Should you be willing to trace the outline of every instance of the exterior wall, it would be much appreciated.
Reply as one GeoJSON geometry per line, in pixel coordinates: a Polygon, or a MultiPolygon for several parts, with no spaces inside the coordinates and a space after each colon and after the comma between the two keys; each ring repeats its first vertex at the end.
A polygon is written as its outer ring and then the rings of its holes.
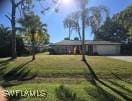
{"type": "MultiPolygon", "coordinates": [[[[93,54],[96,53],[99,55],[120,55],[120,45],[93,45],[93,51],[92,49],[93,53],[92,51],[93,54]]],[[[54,50],[56,54],[68,54],[69,52],[69,50],[73,52],[75,47],[76,47],[78,46],[52,46],[52,47],[54,50]]],[[[86,45],[86,52],[88,52],[89,48],[88,50],[88,45],[86,45]]],[[[78,47],[80,48],[82,47],[80,46],[78,47]]]]}
{"type": "Polygon", "coordinates": [[[79,54],[80,52],[81,46],[77,45],[79,46],[66,46],[68,45],[62,46],[63,45],[59,46],[52,46],[52,47],[56,54],[76,54],[76,49],[79,49],[79,54]]]}
{"type": "Polygon", "coordinates": [[[66,54],[67,52],[67,48],[70,48],[70,45],[69,47],[67,46],[53,46],[53,48],[55,52],[55,53],[60,54],[66,54]]]}
{"type": "Polygon", "coordinates": [[[85,48],[87,52],[88,50],[88,45],[85,45],[85,48]]]}
{"type": "Polygon", "coordinates": [[[96,52],[100,55],[120,55],[120,45],[95,45],[94,44],[93,49],[94,54],[96,52]]]}

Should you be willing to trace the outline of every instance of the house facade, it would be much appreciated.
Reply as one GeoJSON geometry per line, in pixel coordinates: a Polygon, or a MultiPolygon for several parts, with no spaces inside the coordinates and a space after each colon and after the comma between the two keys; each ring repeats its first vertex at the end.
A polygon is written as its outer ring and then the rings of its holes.
{"type": "MultiPolygon", "coordinates": [[[[85,43],[85,50],[86,54],[91,55],[120,55],[120,51],[121,43],[112,42],[108,41],[100,41],[86,40],[85,43]]],[[[82,41],[78,40],[63,40],[61,41],[51,45],[51,47],[53,50],[55,54],[81,54],[81,50],[82,46],[81,45],[82,41]]]]}

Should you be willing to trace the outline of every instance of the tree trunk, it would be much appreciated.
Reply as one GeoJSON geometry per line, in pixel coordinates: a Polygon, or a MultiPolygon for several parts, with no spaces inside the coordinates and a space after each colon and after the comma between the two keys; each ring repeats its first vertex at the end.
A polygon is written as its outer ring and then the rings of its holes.
{"type": "Polygon", "coordinates": [[[31,32],[32,36],[32,40],[31,38],[32,46],[32,60],[33,60],[37,59],[35,57],[35,32],[33,31],[31,32]]]}
{"type": "Polygon", "coordinates": [[[12,16],[11,20],[12,34],[12,59],[15,59],[17,55],[16,50],[16,32],[15,21],[16,11],[16,7],[15,2],[16,1],[12,0],[12,14],[11,18],[12,16]]]}
{"type": "Polygon", "coordinates": [[[78,31],[79,39],[82,40],[80,30],[80,28],[78,28],[78,31]]]}
{"type": "Polygon", "coordinates": [[[69,27],[69,41],[71,38],[71,29],[69,27]]]}
{"type": "Polygon", "coordinates": [[[85,10],[83,10],[82,13],[82,61],[86,61],[85,54],[85,10]]]}

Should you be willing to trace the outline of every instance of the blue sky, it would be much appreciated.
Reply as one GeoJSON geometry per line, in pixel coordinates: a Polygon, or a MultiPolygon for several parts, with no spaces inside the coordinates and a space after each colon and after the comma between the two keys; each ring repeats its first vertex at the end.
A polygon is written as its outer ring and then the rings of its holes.
{"type": "MultiPolygon", "coordinates": [[[[48,24],[48,31],[50,35],[50,41],[53,42],[57,42],[64,39],[64,37],[67,37],[68,36],[68,32],[65,28],[64,30],[63,23],[63,21],[66,16],[72,12],[76,11],[77,9],[77,5],[76,7],[75,3],[65,4],[63,3],[60,7],[60,9],[58,13],[56,13],[52,10],[48,11],[46,14],[46,15],[41,14],[40,12],[41,7],[40,7],[39,3],[36,3],[36,5],[34,9],[35,13],[39,15],[41,19],[41,21],[48,24]]],[[[109,9],[111,17],[114,13],[115,14],[126,8],[128,5],[132,4],[132,0],[89,0],[88,5],[88,7],[96,6],[100,5],[104,5],[105,6],[109,9]]],[[[11,11],[11,10],[10,6],[5,6],[3,10],[0,11],[1,12],[0,15],[0,24],[4,24],[6,26],[10,26],[10,22],[8,20],[4,15],[7,14],[9,15],[11,11]]],[[[86,39],[90,40],[93,39],[93,35],[91,34],[89,33],[91,33],[90,29],[87,29],[86,32],[86,39]]],[[[72,34],[72,39],[78,35],[75,33],[72,34]]],[[[19,13],[17,17],[17,18],[19,17],[19,13]]]]}

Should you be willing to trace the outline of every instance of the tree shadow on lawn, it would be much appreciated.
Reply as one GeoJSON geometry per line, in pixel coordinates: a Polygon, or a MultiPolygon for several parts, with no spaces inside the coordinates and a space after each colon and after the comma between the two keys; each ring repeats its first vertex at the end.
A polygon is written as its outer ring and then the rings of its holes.
{"type": "Polygon", "coordinates": [[[32,78],[36,77],[36,74],[31,75],[30,72],[31,74],[31,69],[30,69],[26,67],[25,66],[31,62],[33,61],[29,61],[16,67],[9,71],[3,75],[4,80],[7,82],[15,80],[20,81],[24,81],[34,79],[32,78]]]}
{"type": "Polygon", "coordinates": [[[132,90],[131,90],[123,85],[120,84],[116,82],[112,81],[109,80],[110,83],[115,86],[120,88],[121,89],[122,89],[127,92],[128,92],[128,95],[131,94],[130,96],[132,96],[132,90]]]}
{"type": "Polygon", "coordinates": [[[5,60],[0,61],[0,65],[5,64],[13,60],[10,58],[5,60]]]}
{"type": "Polygon", "coordinates": [[[60,100],[58,101],[87,101],[79,97],[77,97],[76,93],[72,91],[68,88],[63,85],[61,85],[57,88],[56,89],[56,97],[59,99],[56,101],[60,100]]]}
{"type": "MultiPolygon", "coordinates": [[[[33,61],[27,61],[26,63],[20,64],[20,65],[13,68],[14,69],[8,70],[8,67],[9,69],[8,65],[10,61],[14,61],[10,59],[7,60],[1,61],[0,62],[0,84],[3,88],[12,87],[10,86],[15,86],[25,83],[22,81],[25,81],[33,79],[37,76],[37,73],[32,74],[31,71],[31,69],[25,66],[27,65],[31,62],[33,61]]],[[[19,93],[16,97],[15,93],[14,95],[10,96],[7,97],[9,101],[19,101],[17,100],[21,99],[21,97],[19,93]]]]}
{"type": "Polygon", "coordinates": [[[127,83],[130,84],[132,84],[132,82],[127,80],[125,80],[121,77],[115,73],[112,72],[111,75],[112,73],[112,77],[113,76],[117,79],[127,83]]]}
{"type": "MultiPolygon", "coordinates": [[[[89,92],[89,89],[85,89],[88,94],[89,95],[95,98],[95,95],[97,95],[96,98],[97,96],[96,100],[99,101],[122,101],[122,100],[118,98],[103,88],[104,87],[110,90],[115,93],[126,101],[132,101],[132,98],[125,93],[124,92],[123,86],[122,88],[119,83],[117,86],[116,84],[116,87],[121,87],[119,88],[123,90],[121,91],[116,88],[115,88],[107,83],[99,79],[98,77],[92,68],[88,63],[89,62],[85,61],[84,62],[88,68],[89,72],[90,70],[90,75],[88,75],[87,74],[86,79],[91,82],[91,84],[95,86],[96,90],[93,89],[92,91],[91,89],[89,92]],[[93,90],[95,90],[94,91],[93,93],[93,90]],[[96,91],[98,92],[95,92],[96,91]]],[[[115,86],[115,84],[111,82],[111,84],[113,84],[115,86]]],[[[129,93],[131,93],[130,91],[129,93]]]]}

